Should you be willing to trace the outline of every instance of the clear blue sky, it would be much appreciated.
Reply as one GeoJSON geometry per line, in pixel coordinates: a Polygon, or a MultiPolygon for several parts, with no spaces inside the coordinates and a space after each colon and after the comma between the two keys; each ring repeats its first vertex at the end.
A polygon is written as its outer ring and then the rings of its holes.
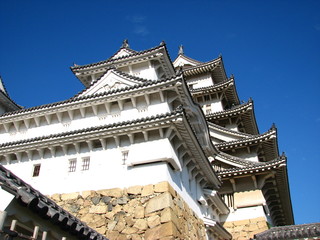
{"type": "Polygon", "coordinates": [[[260,132],[266,132],[274,122],[278,129],[279,149],[287,154],[291,193],[296,224],[320,222],[319,200],[320,196],[319,176],[320,168],[320,96],[320,0],[291,1],[252,1],[150,1],[64,0],[46,1],[0,0],[0,72],[11,98],[21,105],[29,107],[67,99],[83,89],[81,83],[74,77],[69,68],[74,62],[80,65],[105,60],[120,48],[123,39],[128,38],[131,48],[135,50],[144,50],[158,45],[162,40],[166,42],[172,59],[176,58],[179,44],[184,44],[186,55],[201,61],[209,61],[222,54],[226,70],[228,75],[234,74],[240,99],[247,101],[251,96],[254,101],[256,114],[260,132]]]}

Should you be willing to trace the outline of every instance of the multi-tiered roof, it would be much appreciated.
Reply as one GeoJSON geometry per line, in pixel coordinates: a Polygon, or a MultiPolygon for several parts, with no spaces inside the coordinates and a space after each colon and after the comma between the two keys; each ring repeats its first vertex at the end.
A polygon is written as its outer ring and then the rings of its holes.
{"type": "Polygon", "coordinates": [[[178,57],[173,64],[178,69],[182,69],[184,76],[194,100],[201,105],[205,114],[208,123],[211,139],[219,153],[212,162],[212,166],[215,168],[223,182],[221,193],[231,193],[237,191],[247,191],[251,189],[262,189],[273,224],[280,225],[293,224],[293,216],[290,197],[286,164],[287,160],[284,154],[280,156],[278,150],[277,135],[277,131],[274,125],[267,132],[260,134],[258,128],[255,117],[253,103],[252,99],[245,103],[240,103],[235,86],[234,77],[227,78],[221,56],[209,62],[201,62],[186,56],[182,48],[180,48],[178,57]],[[247,188],[242,186],[246,183],[247,188]]]}

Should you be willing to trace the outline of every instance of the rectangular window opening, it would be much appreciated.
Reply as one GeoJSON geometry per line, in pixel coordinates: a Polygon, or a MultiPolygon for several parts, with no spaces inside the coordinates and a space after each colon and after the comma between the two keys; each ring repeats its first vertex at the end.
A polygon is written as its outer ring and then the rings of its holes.
{"type": "Polygon", "coordinates": [[[128,158],[128,155],[129,151],[128,150],[124,150],[123,152],[122,150],[122,163],[124,166],[128,158]]]}
{"type": "Polygon", "coordinates": [[[38,177],[40,173],[41,164],[36,164],[36,166],[35,164],[33,168],[33,172],[32,176],[34,177],[38,177]]]}
{"type": "Polygon", "coordinates": [[[71,172],[75,172],[76,170],[76,166],[77,160],[75,159],[69,159],[69,167],[68,171],[71,172]]]}
{"type": "Polygon", "coordinates": [[[90,162],[90,157],[85,157],[83,158],[82,159],[82,171],[84,171],[89,170],[90,162]]]}

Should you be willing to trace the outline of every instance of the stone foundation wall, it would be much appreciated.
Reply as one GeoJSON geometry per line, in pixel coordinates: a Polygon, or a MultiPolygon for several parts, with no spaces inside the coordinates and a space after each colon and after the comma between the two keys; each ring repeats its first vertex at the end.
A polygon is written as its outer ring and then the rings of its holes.
{"type": "Polygon", "coordinates": [[[228,231],[232,234],[234,240],[247,240],[251,238],[253,238],[254,234],[256,234],[264,231],[269,229],[266,221],[264,217],[258,217],[260,218],[249,219],[237,221],[229,222],[225,222],[223,225],[226,229],[228,231]]]}
{"type": "Polygon", "coordinates": [[[55,194],[50,197],[59,205],[74,215],[105,236],[113,240],[131,239],[134,240],[152,240],[161,239],[165,240],[174,239],[192,239],[197,240],[206,239],[204,224],[187,205],[171,186],[168,182],[163,182],[144,186],[136,186],[125,189],[120,188],[95,191],[85,191],[80,193],[60,194],[55,194]]]}

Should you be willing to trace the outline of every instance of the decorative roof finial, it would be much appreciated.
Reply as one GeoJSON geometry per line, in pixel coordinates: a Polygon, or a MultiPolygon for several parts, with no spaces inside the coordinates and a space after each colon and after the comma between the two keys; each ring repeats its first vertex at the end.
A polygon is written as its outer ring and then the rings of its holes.
{"type": "Polygon", "coordinates": [[[178,55],[184,55],[184,48],[182,44],[181,46],[180,44],[179,49],[178,55]]]}
{"type": "Polygon", "coordinates": [[[128,39],[125,39],[122,44],[121,48],[129,48],[129,46],[128,39]]]}

